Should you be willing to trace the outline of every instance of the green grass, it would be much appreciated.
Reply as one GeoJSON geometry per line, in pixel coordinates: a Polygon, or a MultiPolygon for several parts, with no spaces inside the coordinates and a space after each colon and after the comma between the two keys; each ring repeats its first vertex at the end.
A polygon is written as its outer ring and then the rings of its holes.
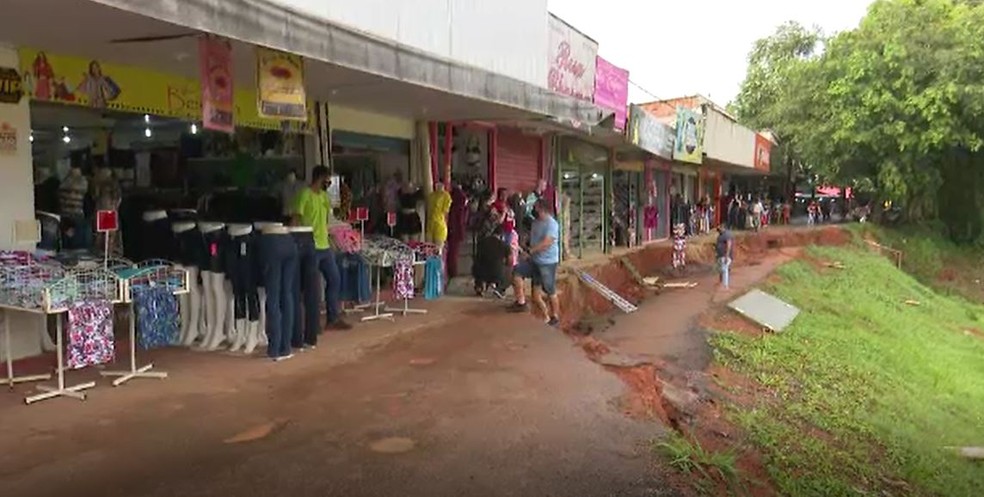
{"type": "MultiPolygon", "coordinates": [[[[755,408],[728,413],[763,454],[769,473],[783,496],[913,495],[984,496],[984,466],[957,457],[943,449],[947,446],[984,445],[984,340],[964,333],[969,326],[984,329],[984,307],[939,293],[893,267],[894,263],[859,246],[843,248],[811,248],[813,258],[844,263],[848,270],[820,270],[807,261],[797,261],[779,268],[780,282],[768,289],[802,309],[802,313],[784,333],[757,338],[731,333],[717,333],[713,339],[717,361],[762,383],[775,395],[759,399],[755,408]],[[919,306],[904,305],[905,300],[919,301],[919,306]]],[[[920,247],[917,263],[928,269],[932,243],[910,239],[907,245],[920,247]]]]}
{"type": "Polygon", "coordinates": [[[697,489],[705,493],[711,493],[714,486],[720,481],[735,489],[740,486],[737,464],[737,457],[734,452],[727,451],[723,452],[705,450],[699,443],[691,441],[679,435],[674,434],[664,441],[656,444],[656,449],[666,457],[671,467],[686,474],[695,476],[694,484],[697,489]]]}

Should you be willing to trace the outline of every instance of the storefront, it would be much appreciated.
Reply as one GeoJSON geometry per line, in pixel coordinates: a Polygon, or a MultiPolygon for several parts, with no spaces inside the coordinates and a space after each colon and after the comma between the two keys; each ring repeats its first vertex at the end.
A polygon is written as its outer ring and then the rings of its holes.
{"type": "Polygon", "coordinates": [[[511,193],[518,193],[524,197],[535,189],[537,181],[543,177],[544,157],[545,152],[544,139],[538,134],[510,127],[499,127],[494,131],[495,149],[494,167],[493,171],[495,188],[504,188],[511,193]]]}
{"type": "Polygon", "coordinates": [[[643,161],[643,188],[639,189],[641,213],[639,238],[641,242],[660,240],[668,238],[670,233],[670,222],[671,188],[672,180],[671,163],[674,146],[674,133],[671,127],[663,123],[639,106],[633,105],[629,107],[629,119],[627,129],[627,137],[629,142],[649,154],[643,161]]]}
{"type": "Polygon", "coordinates": [[[557,173],[559,217],[562,233],[562,253],[565,258],[581,258],[587,255],[606,251],[609,246],[607,234],[609,203],[610,199],[612,152],[603,147],[572,137],[560,137],[558,143],[558,153],[556,159],[557,173]]]}

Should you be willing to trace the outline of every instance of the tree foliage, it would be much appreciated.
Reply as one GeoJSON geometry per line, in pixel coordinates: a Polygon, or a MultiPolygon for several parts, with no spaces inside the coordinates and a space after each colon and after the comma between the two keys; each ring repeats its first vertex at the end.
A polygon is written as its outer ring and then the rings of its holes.
{"type": "Polygon", "coordinates": [[[782,139],[790,155],[811,166],[823,177],[844,184],[870,184],[880,198],[900,203],[911,220],[941,218],[954,238],[966,240],[980,237],[984,222],[984,174],[984,6],[981,1],[955,0],[876,0],[857,28],[824,39],[819,32],[790,22],[779,27],[775,34],[756,43],[749,58],[749,70],[733,109],[750,126],[773,129],[782,139]]]}

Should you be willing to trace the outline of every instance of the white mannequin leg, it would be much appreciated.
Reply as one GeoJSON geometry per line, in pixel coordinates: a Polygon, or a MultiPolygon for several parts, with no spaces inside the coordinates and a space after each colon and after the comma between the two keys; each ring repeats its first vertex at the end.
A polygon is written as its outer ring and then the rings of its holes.
{"type": "Polygon", "coordinates": [[[189,292],[187,295],[187,307],[188,309],[187,320],[184,314],[185,301],[182,301],[182,344],[187,347],[191,347],[202,333],[201,323],[202,317],[203,292],[201,286],[198,281],[199,271],[197,267],[187,266],[189,282],[189,292]]]}
{"type": "Polygon", "coordinates": [[[258,326],[255,333],[257,342],[259,345],[266,346],[268,343],[266,332],[266,293],[264,288],[259,288],[258,292],[259,310],[260,308],[258,326]]]}
{"type": "Polygon", "coordinates": [[[224,284],[226,295],[226,303],[227,301],[224,323],[224,330],[223,334],[226,341],[231,345],[235,342],[238,330],[235,325],[235,307],[234,294],[232,290],[232,286],[230,281],[226,280],[224,284]]]}
{"type": "Polygon", "coordinates": [[[211,333],[204,348],[209,351],[213,351],[217,350],[226,337],[225,332],[227,310],[231,301],[226,291],[224,275],[220,273],[210,273],[213,281],[212,285],[214,293],[215,321],[209,325],[211,333]]]}
{"type": "Polygon", "coordinates": [[[207,348],[208,344],[213,340],[213,336],[216,334],[215,327],[217,312],[217,307],[215,297],[216,292],[214,286],[215,282],[214,273],[207,271],[202,271],[203,292],[203,299],[205,310],[203,316],[205,323],[201,333],[202,338],[199,344],[200,348],[207,348]]]}

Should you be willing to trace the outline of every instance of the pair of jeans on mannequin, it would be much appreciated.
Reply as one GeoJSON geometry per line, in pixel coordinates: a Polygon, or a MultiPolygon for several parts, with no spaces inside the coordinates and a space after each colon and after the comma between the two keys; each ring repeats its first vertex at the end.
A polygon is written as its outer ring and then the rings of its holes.
{"type": "Polygon", "coordinates": [[[316,255],[318,263],[318,268],[324,280],[325,288],[325,297],[327,317],[328,324],[334,323],[340,319],[340,274],[334,250],[330,248],[316,251],[316,255]]]}
{"type": "Polygon", "coordinates": [[[307,346],[316,346],[318,337],[321,331],[320,322],[320,310],[321,292],[319,288],[319,258],[311,232],[294,232],[292,235],[297,245],[298,253],[299,277],[295,284],[295,288],[299,295],[295,300],[295,314],[296,318],[293,331],[292,342],[293,347],[300,348],[307,346]]]}
{"type": "Polygon", "coordinates": [[[296,294],[296,281],[298,273],[298,253],[296,241],[289,233],[277,234],[264,233],[260,238],[264,285],[266,290],[266,331],[268,339],[267,355],[273,359],[289,356],[292,350],[291,344],[295,322],[295,305],[298,298],[296,294]]]}

